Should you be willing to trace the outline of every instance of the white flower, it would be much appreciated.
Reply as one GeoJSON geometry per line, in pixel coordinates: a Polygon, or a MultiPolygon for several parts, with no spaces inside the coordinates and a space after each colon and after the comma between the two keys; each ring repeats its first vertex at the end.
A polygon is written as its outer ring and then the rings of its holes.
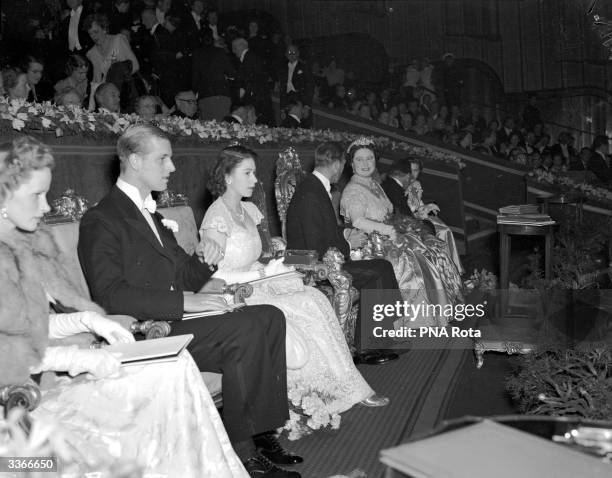
{"type": "Polygon", "coordinates": [[[173,220],[167,219],[162,219],[161,221],[164,226],[169,229],[174,233],[177,233],[179,230],[179,226],[177,222],[173,220]]]}

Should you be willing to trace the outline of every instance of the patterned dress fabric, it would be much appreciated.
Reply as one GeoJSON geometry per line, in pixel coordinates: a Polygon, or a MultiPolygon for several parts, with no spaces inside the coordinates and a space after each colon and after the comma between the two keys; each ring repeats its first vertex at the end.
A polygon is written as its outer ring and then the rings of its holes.
{"type": "MultiPolygon", "coordinates": [[[[449,256],[444,243],[430,235],[425,241],[413,234],[403,234],[397,243],[401,245],[399,254],[395,251],[386,258],[393,265],[403,298],[411,303],[438,304],[442,306],[453,304],[461,298],[461,280],[458,270],[449,256]]],[[[346,186],[342,194],[340,213],[347,222],[353,223],[361,217],[382,224],[393,211],[393,206],[380,185],[371,178],[365,178],[354,175],[346,186]]],[[[446,326],[450,318],[439,314],[428,314],[396,322],[396,326],[416,327],[421,326],[446,326]]]]}
{"type": "Polygon", "coordinates": [[[437,237],[445,243],[449,254],[456,266],[459,273],[463,273],[464,271],[453,234],[449,227],[437,216],[424,216],[418,213],[425,205],[422,199],[423,189],[419,181],[413,181],[406,190],[406,197],[408,206],[415,215],[421,219],[426,219],[433,223],[435,227],[437,237]]]}

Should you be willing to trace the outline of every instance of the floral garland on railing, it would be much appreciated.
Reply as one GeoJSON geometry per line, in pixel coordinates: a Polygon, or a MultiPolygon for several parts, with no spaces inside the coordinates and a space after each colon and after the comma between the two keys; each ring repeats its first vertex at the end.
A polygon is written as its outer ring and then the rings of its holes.
{"type": "Polygon", "coordinates": [[[577,181],[567,176],[559,175],[549,172],[535,170],[528,173],[528,177],[540,183],[544,183],[557,186],[579,192],[586,197],[598,201],[602,201],[612,204],[612,191],[605,188],[595,186],[591,184],[577,181]]]}
{"type": "MultiPolygon", "coordinates": [[[[0,132],[10,130],[33,132],[47,132],[59,136],[84,136],[96,138],[113,137],[119,134],[132,124],[142,122],[137,114],[91,113],[77,106],[56,106],[48,102],[42,103],[29,103],[22,100],[7,100],[0,97],[0,132]]],[[[221,123],[214,121],[202,121],[172,116],[158,118],[154,123],[171,136],[176,137],[191,138],[204,142],[211,142],[236,140],[261,144],[272,143],[319,143],[325,141],[333,141],[349,143],[362,135],[347,132],[323,130],[275,128],[258,125],[245,125],[221,123]]],[[[457,156],[402,142],[393,141],[386,137],[381,136],[372,138],[379,150],[397,150],[428,159],[454,164],[461,168],[466,166],[457,156]]]]}

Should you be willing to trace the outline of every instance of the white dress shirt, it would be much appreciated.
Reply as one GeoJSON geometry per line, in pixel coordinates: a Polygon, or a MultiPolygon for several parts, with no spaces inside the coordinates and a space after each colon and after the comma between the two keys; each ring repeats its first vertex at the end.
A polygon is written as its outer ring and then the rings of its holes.
{"type": "Polygon", "coordinates": [[[79,23],[83,8],[81,4],[76,10],[71,10],[70,15],[69,27],[68,34],[69,50],[72,51],[77,50],[81,50],[82,48],[79,41],[78,28],[79,23]]]}
{"type": "Polygon", "coordinates": [[[213,25],[209,24],[209,28],[211,29],[214,41],[218,41],[220,38],[218,31],[217,25],[213,25]]]}
{"type": "Polygon", "coordinates": [[[119,178],[116,183],[116,185],[121,191],[125,193],[141,212],[153,232],[162,246],[163,248],[163,242],[162,242],[158,231],[150,212],[144,207],[154,201],[150,193],[144,200],[143,200],[138,189],[134,186],[119,178]]]}
{"type": "Polygon", "coordinates": [[[201,16],[192,11],[191,14],[195,22],[197,29],[200,30],[201,28],[201,16]]]}
{"type": "Polygon", "coordinates": [[[317,177],[320,180],[324,187],[331,201],[332,196],[331,195],[331,184],[328,178],[324,175],[315,169],[312,174],[317,177]]]}
{"type": "Polygon", "coordinates": [[[297,61],[293,62],[289,62],[288,65],[288,76],[286,88],[286,92],[288,93],[292,92],[296,92],[296,90],[292,82],[293,75],[297,64],[297,61]]]}

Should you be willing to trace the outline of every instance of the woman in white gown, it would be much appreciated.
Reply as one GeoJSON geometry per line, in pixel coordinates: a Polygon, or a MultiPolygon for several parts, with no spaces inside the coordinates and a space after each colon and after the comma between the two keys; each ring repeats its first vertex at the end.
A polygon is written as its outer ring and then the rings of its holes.
{"type": "MultiPolygon", "coordinates": [[[[288,394],[294,409],[299,411],[308,428],[304,428],[296,412],[290,413],[291,419],[286,428],[291,430],[290,438],[298,437],[302,433],[329,425],[335,428],[339,425],[340,414],[360,402],[369,406],[382,406],[388,404],[388,399],[376,396],[354,365],[349,349],[333,309],[324,294],[311,287],[305,286],[299,277],[289,278],[284,277],[261,282],[254,287],[253,295],[246,300],[249,305],[270,304],[284,311],[287,323],[287,342],[288,394]]],[[[214,276],[229,282],[248,282],[291,270],[278,260],[272,260],[265,266],[258,261],[263,249],[257,227],[263,216],[254,203],[241,201],[243,197],[250,197],[257,180],[255,174],[255,152],[241,146],[232,146],[222,150],[211,177],[210,189],[218,198],[207,210],[200,229],[201,236],[210,238],[219,243],[225,254],[214,276]]]]}
{"type": "Polygon", "coordinates": [[[420,219],[426,219],[433,223],[436,231],[436,236],[446,244],[449,255],[452,259],[460,274],[464,272],[454,237],[450,229],[437,215],[439,208],[435,203],[425,204],[422,199],[423,190],[418,178],[423,168],[422,162],[417,158],[408,158],[411,168],[412,180],[406,189],[406,196],[408,206],[415,216],[420,219]]]}
{"type": "Polygon", "coordinates": [[[42,402],[32,413],[34,420],[55,422],[67,446],[63,458],[71,463],[64,463],[76,477],[97,473],[123,461],[137,464],[146,477],[247,478],[248,474],[233,450],[218,413],[192,358],[185,350],[175,362],[126,367],[122,367],[115,357],[103,349],[92,350],[87,347],[96,334],[111,343],[134,341],[133,336],[115,320],[105,317],[102,309],[84,297],[65,266],[66,261],[49,231],[37,226],[43,214],[50,210],[45,197],[50,185],[53,160],[50,149],[33,138],[22,137],[0,146],[0,370],[0,386],[24,383],[32,373],[41,373],[42,402]],[[55,310],[70,308],[76,312],[50,314],[50,303],[55,310]],[[60,377],[52,372],[68,372],[60,377]]]}

